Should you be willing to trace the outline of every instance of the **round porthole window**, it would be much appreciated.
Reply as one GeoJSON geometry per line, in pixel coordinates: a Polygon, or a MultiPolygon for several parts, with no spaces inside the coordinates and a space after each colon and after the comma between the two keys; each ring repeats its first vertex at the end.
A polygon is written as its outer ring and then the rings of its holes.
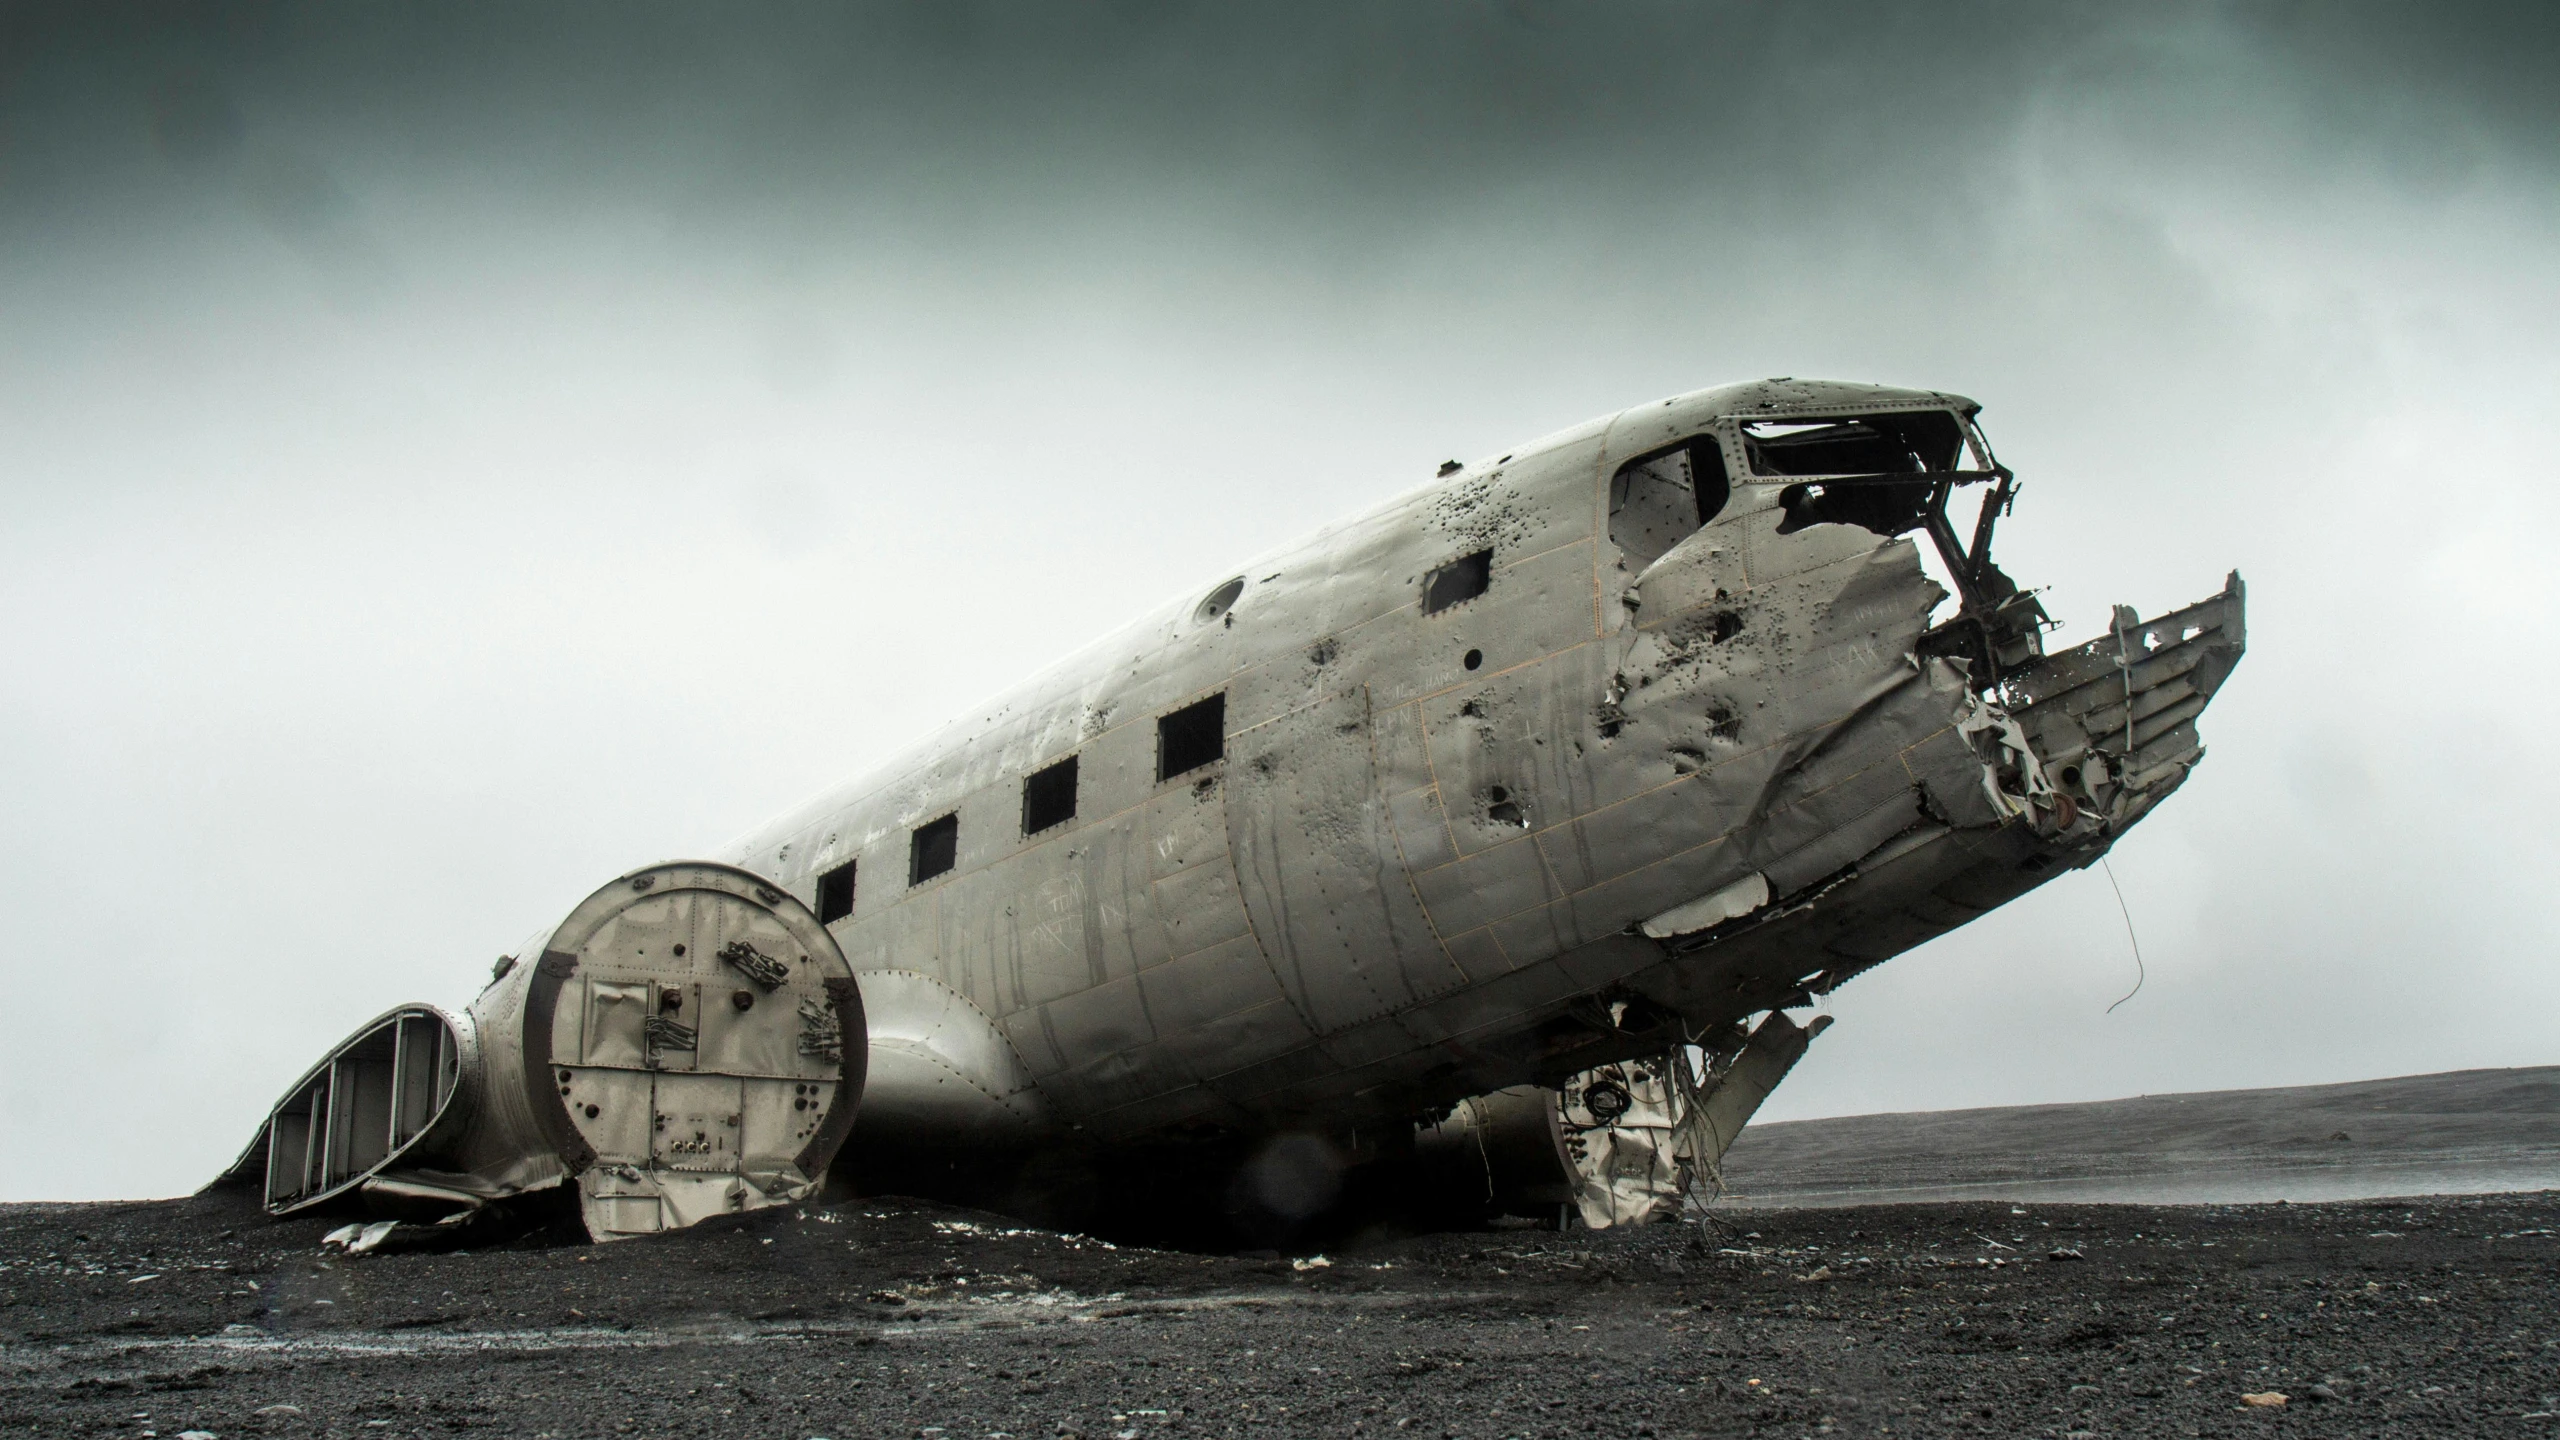
{"type": "Polygon", "coordinates": [[[1238,577],[1223,583],[1203,599],[1195,610],[1194,617],[1196,623],[1210,623],[1218,621],[1230,611],[1240,597],[1245,587],[1244,578],[1238,577]]]}

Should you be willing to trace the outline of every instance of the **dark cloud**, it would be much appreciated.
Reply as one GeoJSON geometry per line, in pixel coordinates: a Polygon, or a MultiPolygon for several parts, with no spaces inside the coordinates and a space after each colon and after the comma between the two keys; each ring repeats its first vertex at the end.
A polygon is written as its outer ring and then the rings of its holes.
{"type": "MultiPolygon", "coordinates": [[[[2560,32],[2546,7],[1893,5],[1515,3],[1285,6],[977,3],[838,7],[454,6],[401,11],[320,5],[173,8],[150,21],[111,6],[16,20],[6,122],[22,152],[64,148],[113,167],[119,128],[181,164],[200,164],[254,137],[345,156],[349,165],[518,185],[535,206],[644,192],[702,224],[724,214],[852,219],[890,208],[917,224],[1007,224],[1010,209],[1105,211],[1192,191],[1242,229],[1375,241],[1446,210],[1499,215],[1507,203],[1622,203],[1636,219],[1669,200],[1751,218],[1860,215],[1870,224],[1928,225],[1969,203],[1969,180],[2031,120],[2058,107],[2132,145],[2188,149],[2204,160],[2272,113],[2298,116],[2293,163],[2379,166],[2413,184],[2445,183],[2489,158],[2548,166],[2560,32]]],[[[39,200],[76,204],[81,179],[36,161],[39,200]]]]}

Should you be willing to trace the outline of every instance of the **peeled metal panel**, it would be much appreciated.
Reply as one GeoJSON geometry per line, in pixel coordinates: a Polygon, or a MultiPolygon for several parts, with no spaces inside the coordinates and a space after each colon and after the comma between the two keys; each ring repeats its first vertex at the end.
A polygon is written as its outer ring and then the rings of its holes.
{"type": "Polygon", "coordinates": [[[654,1003],[655,985],[649,982],[614,982],[590,979],[587,983],[582,1064],[617,1067],[642,1067],[646,1056],[646,1022],[654,1003]]]}
{"type": "Polygon", "coordinates": [[[1783,536],[1776,531],[1784,516],[1777,499],[1789,481],[1736,483],[1726,512],[1735,522],[1735,546],[1747,583],[1756,588],[1767,586],[1808,570],[1863,555],[1879,544],[1877,535],[1861,527],[1847,524],[1817,525],[1783,536]]]}
{"type": "Polygon", "coordinates": [[[1651,869],[1660,873],[1639,872],[1614,884],[1625,886],[1642,882],[1638,891],[1605,899],[1625,900],[1639,893],[1650,913],[1637,925],[1642,934],[1660,940],[1697,933],[1751,913],[1775,898],[1767,875],[1749,870],[1732,879],[1723,879],[1714,868],[1729,858],[1710,846],[1651,869]],[[1655,910],[1652,903],[1672,895],[1689,896],[1655,910]],[[1704,875],[1716,875],[1717,882],[1709,889],[1704,875]]]}
{"type": "Polygon", "coordinates": [[[1642,604],[1634,612],[1639,626],[1657,630],[1689,611],[1714,606],[1735,604],[1749,585],[1741,561],[1742,529],[1750,521],[1732,516],[1729,512],[1704,527],[1695,530],[1659,556],[1628,583],[1639,592],[1642,604]]]}
{"type": "Polygon", "coordinates": [[[1341,1028],[1452,988],[1464,978],[1442,950],[1398,858],[1372,776],[1366,696],[1355,692],[1331,698],[1233,739],[1227,777],[1236,790],[1229,811],[1231,847],[1255,931],[1284,989],[1321,1032],[1341,1028]]]}
{"type": "Polygon", "coordinates": [[[1744,740],[1755,743],[1781,736],[1794,749],[1814,741],[1823,727],[1850,718],[1913,675],[1907,655],[1928,609],[1944,593],[1926,576],[1908,545],[1894,544],[1799,573],[1755,592],[1755,600],[1783,636],[1769,651],[1776,680],[1765,692],[1767,704],[1745,715],[1744,740]],[[1899,620],[1873,628],[1845,621],[1898,606],[1899,620]]]}

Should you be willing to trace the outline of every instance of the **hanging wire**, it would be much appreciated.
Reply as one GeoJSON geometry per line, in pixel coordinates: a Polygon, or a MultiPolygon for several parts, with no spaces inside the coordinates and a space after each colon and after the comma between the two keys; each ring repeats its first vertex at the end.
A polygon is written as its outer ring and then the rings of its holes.
{"type": "Polygon", "coordinates": [[[1703,1224],[1709,1206],[1729,1190],[1720,1169],[1720,1157],[1725,1147],[1706,1112],[1705,1093],[1691,1067],[1689,1052],[1695,1042],[1684,1042],[1673,1047],[1666,1058],[1666,1068],[1672,1077],[1677,1116],[1674,1129],[1675,1144],[1690,1162],[1685,1171],[1688,1197],[1696,1204],[1703,1224]]]}
{"type": "Polygon", "coordinates": [[[2120,885],[2113,874],[2111,866],[2102,855],[2101,864],[2114,891],[2126,924],[2128,937],[2137,966],[2137,982],[2131,991],[2109,1006],[2106,1013],[2111,1014],[2113,1010],[2136,995],[2147,979],[2147,970],[2142,959],[2137,936],[2120,885]]]}

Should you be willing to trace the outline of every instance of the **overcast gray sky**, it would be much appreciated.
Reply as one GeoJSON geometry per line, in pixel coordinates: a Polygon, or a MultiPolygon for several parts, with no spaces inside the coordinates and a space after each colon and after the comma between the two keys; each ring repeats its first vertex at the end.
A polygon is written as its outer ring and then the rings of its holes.
{"type": "Polygon", "coordinates": [[[1874,380],[1967,392],[2025,487],[2001,555],[2080,640],[2122,599],[2153,613],[2249,577],[2252,653],[2203,722],[2212,753],[2193,784],[2114,852],[2151,974],[2139,997],[2116,901],[2099,871],[2074,874],[1856,982],[1769,1116],[2039,1101],[2560,1061],[2554,863],[2560,285],[2560,12],[2548,7],[1477,4],[1235,7],[1155,0],[1076,6],[932,2],[847,13],[717,7],[211,6],[0,12],[0,965],[17,1015],[0,1060],[0,1198],[98,1198],[192,1189],[240,1147],[284,1084],[363,1019],[400,1000],[467,1001],[495,957],[623,868],[711,849],[1155,603],[1468,458],[1646,399],[1763,374],[1874,380]]]}

